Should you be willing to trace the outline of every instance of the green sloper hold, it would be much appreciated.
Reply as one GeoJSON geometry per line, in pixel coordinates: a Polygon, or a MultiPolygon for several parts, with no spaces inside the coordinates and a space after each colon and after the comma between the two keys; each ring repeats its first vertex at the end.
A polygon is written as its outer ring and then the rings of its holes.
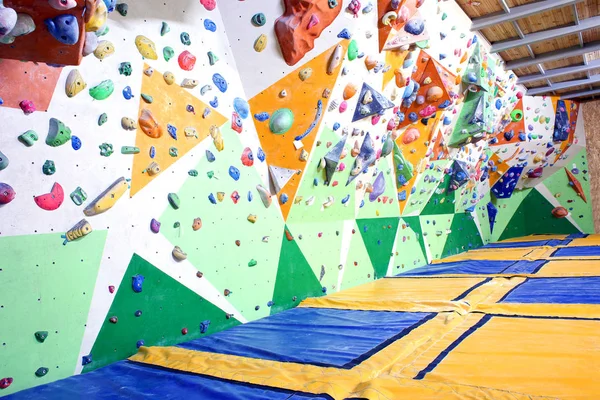
{"type": "MultiPolygon", "coordinates": [[[[501,240],[534,234],[567,234],[580,232],[571,224],[567,218],[555,218],[551,213],[554,206],[541,194],[533,188],[521,203],[499,238],[501,240]]],[[[499,208],[498,215],[503,211],[499,208]]],[[[567,186],[566,189],[571,189],[567,186]]]]}
{"type": "Polygon", "coordinates": [[[169,46],[167,46],[163,48],[163,56],[164,58],[167,62],[174,57],[175,52],[173,48],[169,46]]]}
{"type": "Polygon", "coordinates": [[[109,79],[101,82],[100,84],[89,89],[90,96],[97,100],[103,100],[108,98],[114,91],[114,85],[113,81],[109,79]]]}
{"type": "Polygon", "coordinates": [[[399,217],[392,217],[388,218],[357,219],[356,222],[371,260],[376,279],[382,278],[386,276],[389,263],[392,256],[392,251],[399,223],[399,217]]]}
{"type": "Polygon", "coordinates": [[[51,118],[49,122],[49,128],[48,135],[46,139],[46,144],[52,147],[57,147],[63,145],[71,139],[71,132],[70,128],[66,126],[63,122],[55,118],[51,118]]]}
{"type": "Polygon", "coordinates": [[[564,163],[571,169],[574,165],[580,170],[579,174],[575,175],[582,187],[587,199],[587,203],[570,187],[568,177],[563,168],[558,169],[554,174],[550,175],[543,180],[542,185],[548,189],[550,193],[561,205],[569,210],[572,217],[579,227],[586,233],[594,233],[594,220],[592,214],[591,202],[592,197],[590,189],[590,178],[588,170],[589,167],[587,159],[586,149],[583,149],[578,153],[564,163]],[[561,194],[557,198],[556,194],[561,194]]]}
{"type": "Polygon", "coordinates": [[[451,231],[446,240],[442,254],[442,258],[448,257],[454,255],[483,246],[483,242],[480,235],[479,230],[474,220],[473,216],[469,213],[458,213],[460,214],[455,214],[450,228],[451,231]]]}
{"type": "Polygon", "coordinates": [[[293,111],[287,108],[283,108],[275,111],[271,116],[269,120],[269,127],[272,133],[277,134],[285,134],[292,126],[294,122],[294,116],[293,111]]]}
{"type": "Polygon", "coordinates": [[[168,346],[195,339],[238,325],[239,321],[234,318],[227,319],[224,311],[217,307],[158,269],[137,254],[133,255],[92,349],[93,362],[84,367],[84,372],[91,371],[113,362],[129,357],[137,352],[136,342],[143,339],[146,346],[168,346]],[[143,291],[138,294],[132,290],[132,277],[138,274],[144,276],[143,291]],[[207,333],[200,334],[200,323],[207,320],[211,321],[207,333]],[[119,319],[117,325],[109,322],[110,316],[115,316],[119,319]],[[181,332],[182,328],[188,328],[188,334],[184,336],[181,332]],[[137,310],[142,310],[142,315],[138,317],[134,316],[137,310]]]}
{"type": "Polygon", "coordinates": [[[351,41],[349,44],[347,52],[348,54],[348,58],[351,62],[352,61],[357,58],[358,54],[358,45],[356,41],[355,40],[351,40],[351,41]]]}
{"type": "Polygon", "coordinates": [[[283,234],[274,291],[272,298],[271,315],[295,307],[303,300],[309,297],[318,297],[323,295],[322,287],[296,242],[296,237],[291,242],[283,234]]]}
{"type": "Polygon", "coordinates": [[[446,174],[443,179],[435,190],[424,209],[421,211],[420,215],[449,214],[454,214],[455,210],[455,205],[456,191],[448,191],[451,175],[446,174]]]}
{"type": "Polygon", "coordinates": [[[0,338],[7,346],[0,345],[0,375],[14,377],[12,386],[0,391],[2,396],[34,386],[69,377],[81,362],[79,353],[105,243],[107,230],[94,230],[85,240],[72,242],[67,246],[62,246],[61,232],[42,234],[0,237],[0,254],[4,255],[1,263],[2,287],[0,294],[1,315],[0,338]],[[44,344],[38,342],[34,334],[42,329],[51,333],[44,344]],[[35,371],[41,366],[47,366],[52,370],[43,378],[36,377],[35,371]],[[4,321],[18,321],[18,330],[15,324],[4,321]]]}

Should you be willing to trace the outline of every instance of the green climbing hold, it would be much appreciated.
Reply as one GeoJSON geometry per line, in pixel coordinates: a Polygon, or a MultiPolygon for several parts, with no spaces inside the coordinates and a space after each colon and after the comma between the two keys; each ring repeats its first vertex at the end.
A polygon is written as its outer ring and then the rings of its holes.
{"type": "Polygon", "coordinates": [[[54,174],[56,171],[56,169],[54,161],[50,160],[46,160],[44,164],[43,165],[42,170],[44,174],[49,176],[54,174]]]}
{"type": "Polygon", "coordinates": [[[178,149],[175,147],[170,147],[169,150],[169,155],[172,157],[177,157],[178,155],[178,149]]]}
{"type": "Polygon", "coordinates": [[[71,139],[71,130],[64,123],[59,120],[55,118],[51,118],[49,122],[49,130],[48,135],[46,139],[46,144],[52,147],[56,147],[60,146],[64,144],[71,139]]]}
{"type": "Polygon", "coordinates": [[[442,21],[444,21],[447,17],[447,15],[444,11],[441,17],[442,21]]]}
{"type": "Polygon", "coordinates": [[[108,118],[108,117],[106,113],[102,113],[104,114],[101,114],[98,120],[98,125],[101,126],[107,122],[108,118]]]}
{"type": "Polygon", "coordinates": [[[167,22],[162,21],[164,22],[162,22],[161,32],[161,36],[163,36],[169,32],[170,32],[170,27],[167,22]]]}
{"type": "Polygon", "coordinates": [[[169,193],[168,196],[168,200],[171,206],[176,210],[180,208],[180,204],[181,204],[180,200],[177,194],[175,193],[169,193]]]}
{"type": "Polygon", "coordinates": [[[207,54],[209,59],[209,64],[212,66],[216,64],[219,60],[219,58],[211,51],[210,50],[207,54]]]}
{"type": "Polygon", "coordinates": [[[132,70],[131,63],[129,62],[124,62],[120,64],[119,69],[119,73],[122,75],[129,76],[132,74],[132,70]]]}
{"type": "Polygon", "coordinates": [[[46,339],[48,336],[48,331],[38,331],[34,333],[35,337],[38,342],[43,343],[46,339]]]}
{"type": "Polygon", "coordinates": [[[122,146],[121,149],[121,154],[137,154],[141,151],[140,150],[138,147],[132,146],[122,146]]]}
{"type": "Polygon", "coordinates": [[[113,93],[114,89],[114,85],[113,81],[109,79],[102,82],[98,85],[89,89],[90,96],[97,100],[102,100],[106,99],[113,93]]]}
{"type": "Polygon", "coordinates": [[[257,261],[253,259],[251,259],[248,263],[248,267],[253,267],[257,265],[257,261]]]}
{"type": "Polygon", "coordinates": [[[351,62],[352,61],[357,58],[358,54],[358,45],[356,41],[355,40],[351,40],[348,47],[348,58],[351,62]]]}
{"type": "Polygon", "coordinates": [[[19,136],[18,140],[26,146],[29,147],[33,146],[36,141],[38,140],[38,136],[36,132],[32,130],[29,130],[19,136]]]}
{"type": "Polygon", "coordinates": [[[258,13],[254,14],[251,20],[252,24],[258,27],[264,26],[266,22],[266,18],[264,14],[262,13],[258,13]]]}
{"type": "Polygon", "coordinates": [[[85,202],[87,198],[87,194],[81,187],[77,187],[70,195],[71,200],[78,206],[80,206],[85,202]]]}
{"type": "Polygon", "coordinates": [[[121,4],[117,4],[116,9],[120,15],[124,16],[123,17],[127,16],[128,10],[128,4],[126,3],[119,3],[121,4]]]}
{"type": "Polygon", "coordinates": [[[41,367],[36,370],[35,375],[38,377],[42,377],[46,375],[49,371],[49,369],[45,367],[41,367]]]}
{"type": "Polygon", "coordinates": [[[153,102],[153,98],[152,96],[147,94],[141,93],[141,96],[144,101],[149,104],[151,104],[153,102]]]}
{"type": "Polygon", "coordinates": [[[269,127],[272,133],[277,134],[285,134],[292,126],[294,122],[294,116],[293,111],[287,108],[283,108],[275,111],[270,118],[269,127]]]}
{"type": "Polygon", "coordinates": [[[187,46],[191,45],[191,42],[189,34],[186,32],[182,32],[180,35],[180,39],[182,43],[183,44],[187,46]]]}
{"type": "Polygon", "coordinates": [[[173,48],[169,46],[166,46],[163,50],[163,56],[165,60],[165,61],[169,62],[168,61],[173,58],[175,53],[173,48]]]}
{"type": "Polygon", "coordinates": [[[214,172],[213,171],[209,171],[208,170],[207,175],[209,178],[210,179],[212,179],[214,175],[214,172]]]}
{"type": "Polygon", "coordinates": [[[420,48],[422,49],[426,49],[429,48],[429,40],[425,40],[423,41],[419,41],[415,42],[415,45],[420,48]]]}
{"type": "Polygon", "coordinates": [[[100,155],[105,157],[109,157],[114,152],[112,144],[106,143],[101,143],[103,144],[99,145],[100,151],[100,155]]]}
{"type": "Polygon", "coordinates": [[[189,175],[193,177],[197,177],[198,175],[198,171],[194,169],[188,171],[188,175],[189,175]]]}

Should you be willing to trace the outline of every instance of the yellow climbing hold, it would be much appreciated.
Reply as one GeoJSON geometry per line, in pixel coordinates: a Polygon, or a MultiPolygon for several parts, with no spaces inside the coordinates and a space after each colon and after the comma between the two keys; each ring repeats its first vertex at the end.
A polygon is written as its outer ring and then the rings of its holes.
{"type": "Polygon", "coordinates": [[[77,69],[73,69],[69,74],[66,81],[65,88],[66,95],[70,98],[74,97],[76,95],[86,88],[86,84],[83,78],[80,73],[77,69]]]}
{"type": "Polygon", "coordinates": [[[108,11],[107,7],[103,1],[99,1],[101,2],[97,2],[97,6],[95,11],[88,22],[86,23],[85,28],[86,32],[95,32],[104,26],[107,20],[108,16],[108,11]]]}
{"type": "Polygon", "coordinates": [[[155,45],[153,41],[146,37],[142,35],[138,35],[135,40],[135,44],[138,50],[143,57],[153,60],[157,60],[158,58],[155,45]]]}
{"type": "Polygon", "coordinates": [[[97,47],[93,54],[97,58],[101,60],[103,60],[108,57],[114,54],[115,50],[114,45],[109,41],[104,40],[104,41],[99,42],[97,47]]]}
{"type": "Polygon", "coordinates": [[[265,34],[261,34],[256,40],[254,44],[254,50],[257,52],[261,52],[266,48],[267,42],[267,37],[265,34]]]}
{"type": "Polygon", "coordinates": [[[114,182],[84,209],[84,214],[87,216],[94,216],[102,213],[112,208],[115,204],[122,196],[128,188],[128,184],[124,177],[120,177],[114,182]]]}
{"type": "Polygon", "coordinates": [[[224,148],[224,144],[223,140],[222,135],[219,128],[215,125],[211,125],[209,129],[210,134],[213,139],[213,143],[219,152],[223,150],[224,148]]]}

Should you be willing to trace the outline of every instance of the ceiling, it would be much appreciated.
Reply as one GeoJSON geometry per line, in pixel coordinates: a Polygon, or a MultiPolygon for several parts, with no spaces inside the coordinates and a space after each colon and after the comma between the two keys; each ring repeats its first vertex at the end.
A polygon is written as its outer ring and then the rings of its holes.
{"type": "Polygon", "coordinates": [[[477,31],[491,43],[491,52],[496,53],[505,61],[507,69],[511,69],[519,77],[518,82],[528,89],[528,95],[556,95],[581,101],[586,101],[600,98],[600,0],[455,0],[472,20],[471,31],[477,31]]]}

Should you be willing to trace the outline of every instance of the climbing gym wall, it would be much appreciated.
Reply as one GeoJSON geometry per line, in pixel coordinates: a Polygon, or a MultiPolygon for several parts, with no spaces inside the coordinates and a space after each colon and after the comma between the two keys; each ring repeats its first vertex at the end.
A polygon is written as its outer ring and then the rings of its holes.
{"type": "MultiPolygon", "coordinates": [[[[589,168],[591,172],[590,183],[590,189],[592,193],[600,193],[600,142],[596,139],[600,131],[600,102],[594,101],[582,104],[582,111],[586,127],[586,137],[588,145],[587,148],[589,160],[589,168]]],[[[595,231],[600,233],[600,203],[594,201],[592,205],[595,231]]]]}
{"type": "Polygon", "coordinates": [[[525,97],[513,74],[487,52],[488,45],[467,30],[471,23],[455,3],[430,0],[326,0],[280,1],[190,0],[118,2],[113,0],[50,2],[0,1],[0,113],[0,283],[0,396],[90,370],[133,355],[140,346],[177,344],[297,306],[304,298],[324,295],[425,265],[430,261],[469,250],[495,240],[536,233],[593,232],[589,168],[586,154],[584,121],[579,104],[554,97],[525,97]],[[43,59],[35,48],[44,45],[43,59]]]}

